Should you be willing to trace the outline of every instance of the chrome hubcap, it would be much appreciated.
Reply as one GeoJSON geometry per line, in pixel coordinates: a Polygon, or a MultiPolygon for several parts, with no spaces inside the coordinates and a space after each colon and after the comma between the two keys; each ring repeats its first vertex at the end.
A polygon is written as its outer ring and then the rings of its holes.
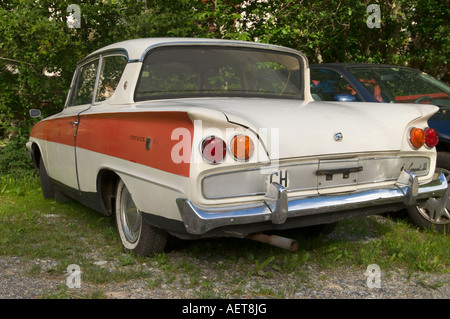
{"type": "MultiPolygon", "coordinates": [[[[431,223],[436,224],[446,224],[450,223],[450,185],[445,194],[440,198],[431,198],[422,206],[418,206],[417,208],[419,212],[425,219],[431,223]]],[[[445,176],[448,183],[450,183],[450,171],[441,169],[445,176]]]]}
{"type": "Polygon", "coordinates": [[[141,213],[136,207],[128,190],[125,186],[121,195],[121,205],[120,210],[122,226],[123,232],[128,242],[135,243],[138,239],[140,234],[141,226],[141,213]]]}

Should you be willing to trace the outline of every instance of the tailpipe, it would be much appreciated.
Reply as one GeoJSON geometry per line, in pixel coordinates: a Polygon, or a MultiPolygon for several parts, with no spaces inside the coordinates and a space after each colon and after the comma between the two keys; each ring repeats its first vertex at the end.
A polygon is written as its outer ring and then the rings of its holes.
{"type": "Polygon", "coordinates": [[[246,238],[275,246],[293,252],[297,251],[298,247],[299,246],[297,241],[292,239],[279,236],[275,235],[268,235],[260,233],[254,233],[256,234],[251,234],[246,236],[246,238]]]}

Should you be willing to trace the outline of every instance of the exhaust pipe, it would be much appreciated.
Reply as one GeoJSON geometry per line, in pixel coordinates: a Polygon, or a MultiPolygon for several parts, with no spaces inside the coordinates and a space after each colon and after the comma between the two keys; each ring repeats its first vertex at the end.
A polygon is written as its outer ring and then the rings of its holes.
{"type": "Polygon", "coordinates": [[[257,233],[246,236],[246,238],[257,241],[275,246],[293,252],[297,251],[298,247],[298,242],[295,240],[275,235],[267,235],[260,233],[257,233]]]}

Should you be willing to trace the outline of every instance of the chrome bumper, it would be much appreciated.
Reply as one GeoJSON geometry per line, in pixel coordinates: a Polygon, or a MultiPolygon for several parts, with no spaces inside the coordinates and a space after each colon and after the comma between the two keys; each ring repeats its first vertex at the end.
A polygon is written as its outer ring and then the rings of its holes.
{"type": "Polygon", "coordinates": [[[201,235],[219,227],[250,224],[270,221],[277,225],[283,224],[290,218],[334,212],[340,212],[377,206],[384,207],[379,213],[388,212],[390,207],[397,207],[399,205],[412,206],[418,201],[433,197],[442,197],[448,186],[444,174],[439,172],[434,180],[424,185],[419,185],[417,176],[413,172],[403,171],[394,187],[358,191],[347,193],[327,195],[319,195],[312,197],[288,198],[286,189],[277,183],[272,183],[268,188],[263,201],[257,204],[225,207],[209,208],[196,207],[193,203],[186,199],[177,199],[177,204],[187,232],[193,235],[201,235]]]}

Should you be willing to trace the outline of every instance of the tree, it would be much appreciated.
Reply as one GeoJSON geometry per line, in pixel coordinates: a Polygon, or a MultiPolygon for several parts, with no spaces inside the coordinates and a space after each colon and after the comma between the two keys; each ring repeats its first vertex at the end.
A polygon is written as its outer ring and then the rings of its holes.
{"type": "Polygon", "coordinates": [[[28,115],[29,108],[40,108],[44,116],[54,114],[62,109],[77,61],[102,46],[130,38],[168,36],[225,38],[264,42],[292,47],[306,53],[311,63],[330,62],[360,62],[387,63],[412,66],[449,82],[450,21],[450,8],[448,0],[351,0],[347,1],[337,0],[169,0],[83,0],[79,1],[49,0],[13,0],[0,2],[0,103],[0,136],[4,139],[16,135],[27,136],[32,122],[28,115]],[[380,28],[369,28],[367,20],[371,13],[368,9],[369,4],[378,4],[380,9],[380,28]],[[80,27],[70,28],[71,17],[78,14],[80,19],[80,27]],[[79,12],[70,13],[78,5],[79,12]]]}
{"type": "Polygon", "coordinates": [[[3,128],[3,134],[11,128],[10,123],[17,123],[19,127],[28,126],[28,109],[33,108],[41,108],[45,116],[58,112],[64,104],[65,96],[69,87],[76,62],[93,49],[113,42],[115,38],[110,36],[113,28],[121,18],[117,8],[111,4],[88,1],[84,1],[81,19],[81,29],[68,28],[67,18],[70,14],[66,11],[67,1],[22,1],[2,2],[0,9],[0,33],[3,37],[0,46],[0,64],[2,87],[0,98],[0,133],[3,128]]]}

